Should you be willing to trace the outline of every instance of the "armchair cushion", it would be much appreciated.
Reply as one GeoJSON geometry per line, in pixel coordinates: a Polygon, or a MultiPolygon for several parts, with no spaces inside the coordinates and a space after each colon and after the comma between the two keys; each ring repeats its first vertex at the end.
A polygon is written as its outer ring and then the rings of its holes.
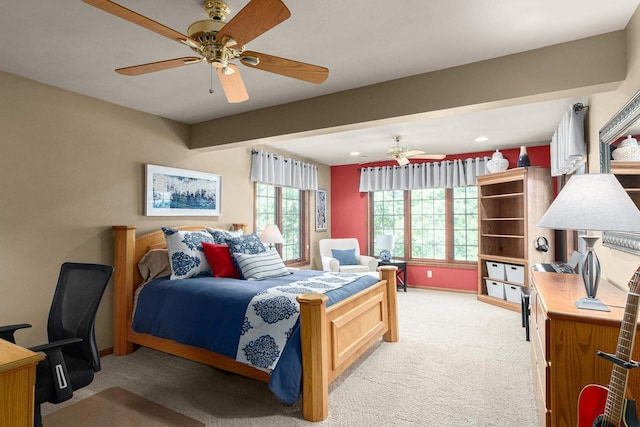
{"type": "Polygon", "coordinates": [[[355,251],[355,247],[350,249],[331,249],[332,254],[333,258],[337,259],[340,265],[358,265],[358,260],[355,251]]]}
{"type": "Polygon", "coordinates": [[[377,270],[377,261],[375,258],[360,254],[360,248],[358,239],[354,238],[339,238],[337,239],[321,239],[319,242],[319,249],[323,270],[327,271],[344,272],[373,272],[377,270]],[[340,250],[344,253],[346,251],[353,251],[356,261],[355,263],[346,265],[338,261],[334,255],[333,250],[340,250]]]}

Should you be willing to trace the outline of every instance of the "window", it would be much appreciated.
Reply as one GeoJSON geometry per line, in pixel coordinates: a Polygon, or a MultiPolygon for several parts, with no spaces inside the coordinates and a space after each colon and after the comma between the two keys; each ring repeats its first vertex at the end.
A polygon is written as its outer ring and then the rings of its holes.
{"type": "Polygon", "coordinates": [[[284,244],[279,248],[282,258],[287,264],[308,262],[309,256],[307,248],[308,234],[307,220],[308,216],[306,199],[307,193],[301,190],[256,183],[255,188],[256,199],[255,204],[255,213],[256,231],[261,232],[267,224],[277,224],[283,236],[284,244]]]}
{"type": "Polygon", "coordinates": [[[377,191],[371,193],[372,239],[374,243],[373,253],[380,253],[375,244],[375,236],[386,234],[393,234],[395,238],[395,247],[391,254],[395,257],[416,260],[426,260],[441,263],[461,263],[477,261],[477,220],[477,186],[448,189],[441,188],[404,191],[377,191]]]}

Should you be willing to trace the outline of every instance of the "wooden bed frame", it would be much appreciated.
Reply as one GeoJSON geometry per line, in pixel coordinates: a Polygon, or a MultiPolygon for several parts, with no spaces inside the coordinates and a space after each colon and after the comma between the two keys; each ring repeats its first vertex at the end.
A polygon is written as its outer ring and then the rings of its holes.
{"type": "MultiPolygon", "coordinates": [[[[396,279],[394,266],[379,267],[382,281],[342,301],[326,307],[327,296],[323,294],[307,294],[298,296],[300,311],[302,359],[303,370],[302,381],[302,410],[304,419],[311,421],[322,421],[328,417],[328,385],[381,337],[388,342],[398,342],[396,279]]],[[[134,332],[131,326],[135,290],[142,280],[137,267],[138,262],[148,250],[166,246],[163,231],[156,231],[137,238],[135,226],[114,226],[115,238],[114,355],[125,355],[132,352],[135,344],[147,347],[265,382],[269,382],[269,374],[214,352],[146,334],[134,332]]],[[[203,226],[174,227],[181,230],[203,230],[203,226]]],[[[246,224],[234,224],[234,228],[246,230],[246,224]]]]}

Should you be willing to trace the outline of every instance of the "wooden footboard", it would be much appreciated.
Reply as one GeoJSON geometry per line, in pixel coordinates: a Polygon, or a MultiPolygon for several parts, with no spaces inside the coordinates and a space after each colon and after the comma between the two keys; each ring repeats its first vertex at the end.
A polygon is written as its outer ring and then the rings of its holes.
{"type": "Polygon", "coordinates": [[[322,421],[328,417],[328,385],[382,336],[386,342],[398,342],[396,279],[396,266],[379,267],[383,279],[377,284],[327,308],[326,306],[327,296],[323,294],[307,294],[299,296],[303,371],[303,417],[310,421],[322,421]]]}
{"type": "MultiPolygon", "coordinates": [[[[303,417],[310,421],[323,421],[328,415],[328,385],[382,336],[386,342],[398,341],[397,301],[395,266],[386,266],[379,268],[382,280],[376,284],[354,295],[327,308],[327,297],[322,294],[307,294],[299,296],[303,374],[303,417]]],[[[131,329],[134,293],[141,280],[137,267],[138,262],[147,251],[164,243],[164,236],[161,231],[136,238],[136,226],[114,226],[115,240],[114,341],[114,355],[124,355],[132,353],[134,343],[262,381],[268,382],[270,375],[222,355],[202,349],[177,343],[173,341],[135,332],[131,329]]],[[[185,230],[202,230],[202,226],[176,227],[185,230]]],[[[239,224],[234,225],[236,229],[244,227],[239,224]]]]}

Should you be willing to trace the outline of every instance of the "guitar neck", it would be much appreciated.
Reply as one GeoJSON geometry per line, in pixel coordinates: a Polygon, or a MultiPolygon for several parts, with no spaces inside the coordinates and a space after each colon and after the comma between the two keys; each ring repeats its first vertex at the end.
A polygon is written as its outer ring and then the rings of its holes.
{"type": "MultiPolygon", "coordinates": [[[[615,355],[619,359],[627,362],[631,360],[631,355],[634,343],[638,314],[638,306],[640,298],[636,289],[631,289],[628,294],[623,317],[615,355]]],[[[608,388],[608,392],[604,414],[605,418],[615,426],[619,426],[623,415],[626,387],[629,370],[621,366],[614,364],[608,388]]]]}

